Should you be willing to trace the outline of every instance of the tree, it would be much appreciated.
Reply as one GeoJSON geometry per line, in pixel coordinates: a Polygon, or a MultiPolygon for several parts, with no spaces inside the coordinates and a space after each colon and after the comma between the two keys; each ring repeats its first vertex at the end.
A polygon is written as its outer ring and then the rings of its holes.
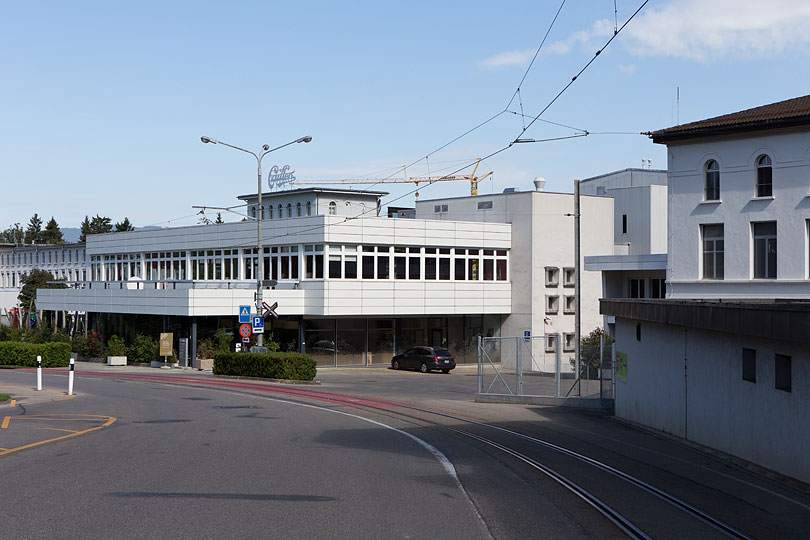
{"type": "Polygon", "coordinates": [[[216,219],[214,222],[216,224],[220,224],[224,223],[224,219],[223,221],[220,211],[219,213],[218,211],[216,219]]]}
{"type": "Polygon", "coordinates": [[[133,231],[134,227],[126,216],[122,222],[117,222],[115,225],[115,232],[120,232],[133,231]]]}
{"type": "Polygon", "coordinates": [[[27,244],[42,243],[42,221],[36,213],[31,218],[25,233],[24,242],[27,244]]]}
{"type": "Polygon", "coordinates": [[[59,226],[53,216],[48,222],[41,236],[43,243],[50,244],[60,244],[64,243],[63,235],[59,226]]]}
{"type": "Polygon", "coordinates": [[[86,215],[84,219],[81,224],[80,229],[81,233],[79,238],[79,242],[86,243],[86,236],[91,233],[91,229],[89,217],[86,215]]]}
{"type": "Polygon", "coordinates": [[[1,232],[0,233],[0,242],[18,244],[23,243],[24,239],[24,231],[19,223],[15,223],[14,226],[8,228],[1,232]]]}
{"type": "Polygon", "coordinates": [[[67,285],[55,283],[47,283],[56,281],[54,276],[48,271],[35,268],[29,274],[23,274],[20,278],[22,288],[18,298],[23,309],[27,311],[31,309],[31,306],[35,306],[37,289],[64,289],[67,285]]]}

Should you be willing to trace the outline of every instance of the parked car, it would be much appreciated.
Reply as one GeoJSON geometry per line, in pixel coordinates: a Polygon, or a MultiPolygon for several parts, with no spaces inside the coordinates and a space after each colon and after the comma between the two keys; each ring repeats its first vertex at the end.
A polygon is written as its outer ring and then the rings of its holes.
{"type": "Polygon", "coordinates": [[[409,349],[402,354],[397,355],[392,358],[391,365],[392,369],[396,370],[406,368],[416,369],[424,373],[434,370],[440,370],[444,373],[448,373],[456,367],[455,358],[447,349],[435,347],[420,346],[409,349]]]}

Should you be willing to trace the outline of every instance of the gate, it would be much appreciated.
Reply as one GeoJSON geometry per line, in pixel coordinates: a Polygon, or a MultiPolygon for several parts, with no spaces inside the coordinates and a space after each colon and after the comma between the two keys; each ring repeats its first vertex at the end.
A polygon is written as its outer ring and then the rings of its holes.
{"type": "Polygon", "coordinates": [[[609,399],[613,397],[613,346],[602,338],[596,344],[584,343],[580,352],[580,361],[578,366],[574,352],[562,352],[560,334],[550,334],[544,336],[478,337],[478,394],[485,395],[546,397],[564,399],[568,398],[609,399]]]}

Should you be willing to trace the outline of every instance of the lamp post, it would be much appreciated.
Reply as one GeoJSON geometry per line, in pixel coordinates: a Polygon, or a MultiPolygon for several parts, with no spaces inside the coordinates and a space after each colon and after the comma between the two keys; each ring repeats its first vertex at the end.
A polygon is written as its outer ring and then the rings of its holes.
{"type": "MultiPolygon", "coordinates": [[[[258,266],[256,302],[258,316],[263,316],[262,295],[262,282],[264,275],[262,232],[263,209],[262,202],[262,170],[261,163],[264,156],[274,151],[296,143],[308,143],[312,141],[312,136],[305,136],[271,149],[268,144],[263,145],[260,153],[255,153],[249,150],[214,139],[203,135],[200,140],[204,143],[221,144],[241,151],[250,154],[256,158],[257,162],[257,187],[258,191],[257,236],[258,266]]],[[[257,346],[263,346],[263,334],[257,334],[257,346]]]]}

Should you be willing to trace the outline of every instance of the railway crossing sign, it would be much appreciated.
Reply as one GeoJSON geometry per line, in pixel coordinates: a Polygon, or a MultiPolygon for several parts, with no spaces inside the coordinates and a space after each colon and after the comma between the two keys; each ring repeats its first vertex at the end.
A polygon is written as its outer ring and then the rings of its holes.
{"type": "Polygon", "coordinates": [[[239,323],[242,324],[251,322],[251,314],[249,305],[240,305],[239,308],[239,323]]]}
{"type": "Polygon", "coordinates": [[[264,320],[263,316],[252,316],[252,330],[254,334],[263,333],[264,329],[264,320]]]}
{"type": "Polygon", "coordinates": [[[269,305],[265,302],[262,303],[262,304],[265,311],[265,316],[269,315],[268,314],[273,316],[274,318],[278,319],[278,315],[275,310],[278,308],[278,302],[274,302],[274,304],[273,305],[269,305]]]}
{"type": "Polygon", "coordinates": [[[243,324],[242,323],[240,327],[239,328],[239,334],[244,338],[248,338],[250,337],[252,333],[251,324],[247,323],[243,324]]]}

